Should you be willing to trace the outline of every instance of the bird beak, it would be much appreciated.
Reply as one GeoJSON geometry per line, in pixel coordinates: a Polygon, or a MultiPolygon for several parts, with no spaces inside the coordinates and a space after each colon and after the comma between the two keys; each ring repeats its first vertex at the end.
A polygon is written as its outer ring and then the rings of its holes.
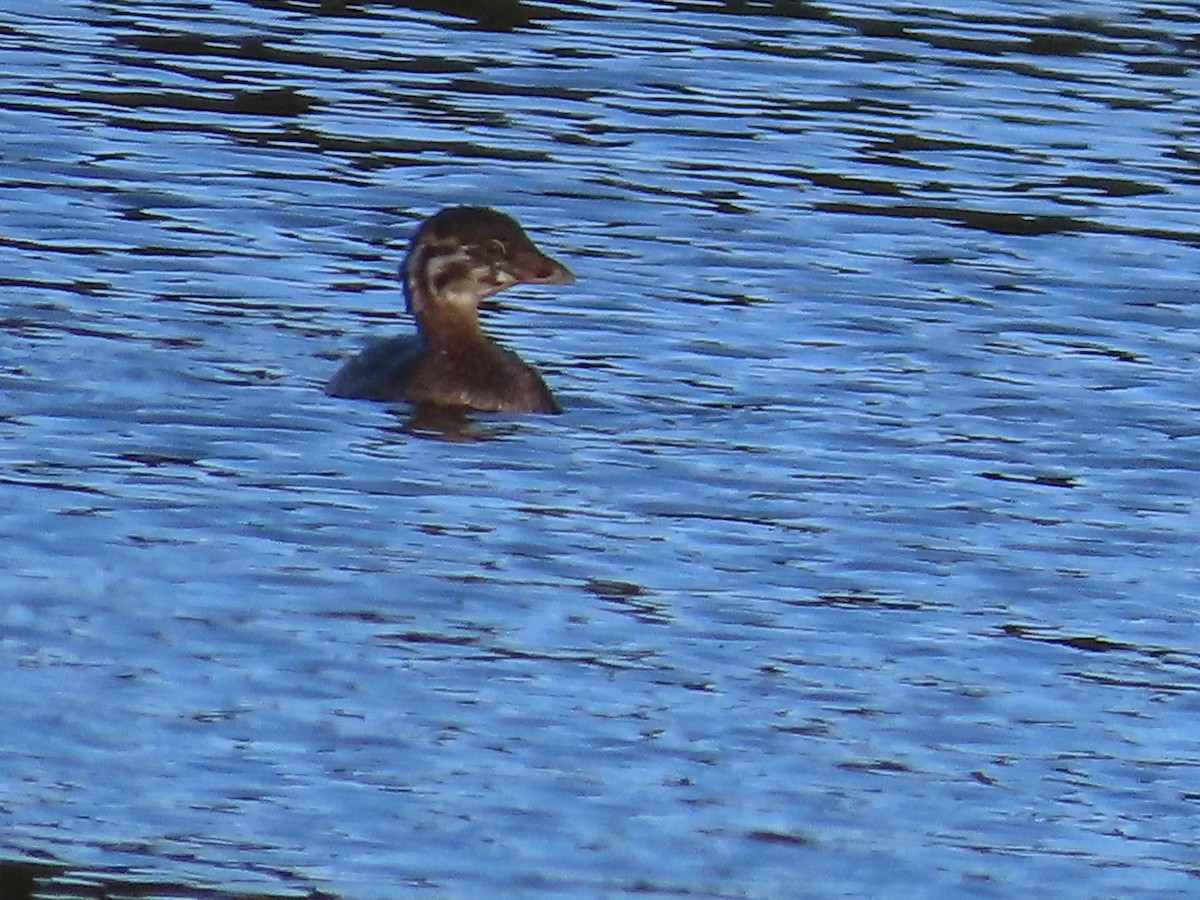
{"type": "Polygon", "coordinates": [[[565,266],[542,253],[534,247],[530,247],[517,252],[511,262],[511,274],[519,283],[540,284],[573,284],[576,278],[565,266]]]}

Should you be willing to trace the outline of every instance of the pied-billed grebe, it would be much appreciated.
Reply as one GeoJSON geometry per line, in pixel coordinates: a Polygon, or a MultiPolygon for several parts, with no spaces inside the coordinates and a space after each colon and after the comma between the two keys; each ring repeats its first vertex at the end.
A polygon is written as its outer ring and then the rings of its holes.
{"type": "Polygon", "coordinates": [[[343,366],[330,381],[325,392],[333,396],[496,411],[556,413],[562,411],[539,374],[512,352],[504,349],[482,331],[477,313],[480,301],[516,283],[571,284],[575,279],[569,270],[537,249],[515,219],[486,207],[454,207],[442,210],[425,221],[414,235],[401,271],[407,308],[417,321],[417,334],[374,342],[343,366]]]}

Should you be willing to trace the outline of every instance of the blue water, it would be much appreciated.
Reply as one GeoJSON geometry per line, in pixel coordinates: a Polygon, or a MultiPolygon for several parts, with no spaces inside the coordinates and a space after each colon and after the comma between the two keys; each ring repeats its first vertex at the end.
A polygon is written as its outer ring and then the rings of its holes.
{"type": "Polygon", "coordinates": [[[0,731],[0,860],[53,862],[58,895],[99,883],[140,886],[143,895],[538,897],[1187,897],[1199,891],[1200,489],[1197,116],[1200,16],[1192,4],[595,3],[66,2],[0,12],[0,731]],[[506,209],[579,277],[575,287],[506,292],[486,327],[540,369],[568,412],[558,417],[477,415],[430,425],[403,408],[325,398],[320,386],[367,338],[407,330],[395,269],[420,218],[456,202],[506,209]]]}

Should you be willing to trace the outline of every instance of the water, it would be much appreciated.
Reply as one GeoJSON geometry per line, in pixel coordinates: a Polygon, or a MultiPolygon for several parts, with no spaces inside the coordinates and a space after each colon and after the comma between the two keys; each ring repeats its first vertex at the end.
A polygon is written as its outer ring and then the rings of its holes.
{"type": "Polygon", "coordinates": [[[1200,438],[1194,375],[1200,344],[1196,148],[1200,16],[1190,4],[969,4],[924,8],[878,3],[222,3],[78,2],[15,5],[0,15],[0,244],[4,357],[0,369],[0,843],[8,860],[42,861],[60,893],[113,883],[142,895],[395,896],[1008,897],[1177,897],[1196,893],[1200,438]],[[562,417],[474,416],[435,428],[396,409],[323,397],[322,383],[366,338],[406,329],[394,271],[416,222],[439,207],[466,201],[505,208],[579,277],[573,288],[506,293],[487,326],[541,369],[567,411],[562,417]]]}

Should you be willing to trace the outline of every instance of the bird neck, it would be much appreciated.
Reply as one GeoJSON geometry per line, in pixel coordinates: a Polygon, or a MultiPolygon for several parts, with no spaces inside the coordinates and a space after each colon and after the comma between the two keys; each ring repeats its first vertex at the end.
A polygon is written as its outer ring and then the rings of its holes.
{"type": "Polygon", "coordinates": [[[424,308],[422,312],[416,315],[418,331],[431,347],[465,347],[478,342],[485,342],[489,340],[480,326],[477,310],[474,306],[447,303],[443,304],[435,301],[432,305],[424,308]]]}
{"type": "Polygon", "coordinates": [[[431,346],[446,345],[460,345],[477,340],[486,340],[479,323],[478,310],[479,296],[464,287],[460,272],[467,260],[463,251],[445,252],[446,248],[434,248],[417,245],[410,253],[405,265],[404,289],[407,307],[416,320],[418,330],[431,346]]]}

